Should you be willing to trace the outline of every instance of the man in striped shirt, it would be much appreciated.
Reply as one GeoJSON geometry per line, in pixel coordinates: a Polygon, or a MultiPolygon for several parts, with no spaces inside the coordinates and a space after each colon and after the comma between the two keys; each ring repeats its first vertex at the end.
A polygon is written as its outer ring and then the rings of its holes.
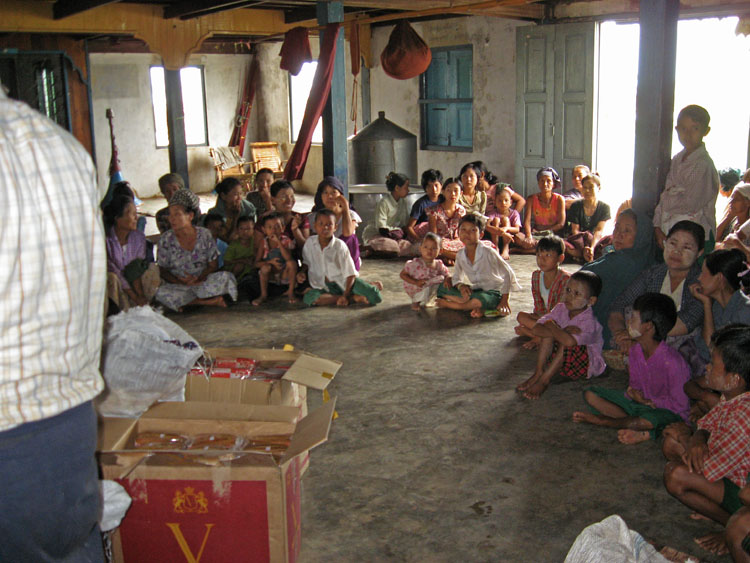
{"type": "Polygon", "coordinates": [[[103,561],[103,555],[97,522],[100,505],[95,452],[97,427],[91,400],[104,388],[99,369],[105,290],[106,257],[99,203],[105,193],[97,188],[95,171],[89,153],[68,133],[25,104],[7,98],[0,87],[0,209],[4,210],[0,225],[0,451],[0,561],[103,561]]]}

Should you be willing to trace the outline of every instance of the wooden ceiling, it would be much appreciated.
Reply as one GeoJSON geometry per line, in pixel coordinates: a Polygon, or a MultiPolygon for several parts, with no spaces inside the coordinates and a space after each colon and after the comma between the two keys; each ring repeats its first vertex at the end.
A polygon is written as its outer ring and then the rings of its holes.
{"type": "MultiPolygon", "coordinates": [[[[545,7],[555,4],[558,0],[492,0],[488,1],[472,0],[343,0],[345,15],[361,18],[389,19],[397,17],[399,13],[410,14],[425,12],[425,17],[447,17],[459,14],[478,14],[525,19],[542,19],[545,7]]],[[[283,12],[284,20],[287,24],[316,19],[316,0],[128,0],[128,4],[145,4],[162,7],[164,19],[189,20],[212,14],[236,10],[274,10],[283,12]]],[[[79,15],[95,8],[121,3],[120,0],[55,0],[53,4],[53,16],[55,20],[62,20],[71,16],[79,15]]]]}

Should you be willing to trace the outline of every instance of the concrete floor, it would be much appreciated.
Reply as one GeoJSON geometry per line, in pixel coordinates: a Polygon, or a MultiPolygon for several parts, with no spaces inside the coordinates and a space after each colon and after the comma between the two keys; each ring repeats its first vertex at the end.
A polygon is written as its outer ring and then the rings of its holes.
{"type": "MultiPolygon", "coordinates": [[[[384,303],[372,308],[308,309],[278,300],[256,310],[245,301],[224,311],[198,311],[171,316],[203,345],[280,347],[289,342],[299,349],[343,361],[343,367],[329,388],[338,399],[339,418],[333,422],[329,442],[313,450],[310,468],[303,481],[301,561],[306,563],[338,561],[561,561],[581,529],[614,513],[647,538],[710,561],[729,561],[728,557],[711,558],[692,542],[693,536],[720,528],[711,522],[690,520],[688,510],[668,495],[662,484],[663,459],[657,444],[620,445],[613,431],[571,422],[571,412],[584,406],[580,391],[585,383],[573,382],[552,386],[539,402],[526,401],[513,391],[516,384],[531,373],[536,353],[521,350],[510,319],[473,320],[462,314],[443,310],[412,311],[398,275],[403,261],[365,260],[363,279],[384,281],[384,303]]],[[[534,256],[511,256],[511,263],[525,289],[510,298],[514,312],[533,309],[529,287],[534,256]]],[[[625,372],[612,372],[595,383],[623,390],[628,380],[625,372]]],[[[320,404],[321,396],[312,392],[311,407],[320,404]]]]}

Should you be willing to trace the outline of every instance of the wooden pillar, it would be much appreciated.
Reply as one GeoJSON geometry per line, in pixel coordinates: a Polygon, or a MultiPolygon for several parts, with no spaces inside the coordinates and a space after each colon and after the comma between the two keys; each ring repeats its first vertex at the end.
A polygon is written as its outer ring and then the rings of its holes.
{"type": "Polygon", "coordinates": [[[361,86],[362,108],[362,121],[363,127],[367,125],[371,122],[371,99],[370,76],[370,69],[366,66],[362,64],[361,71],[361,86]]]}
{"type": "Polygon", "coordinates": [[[168,128],[170,172],[180,174],[185,182],[185,187],[189,188],[188,163],[184,124],[184,115],[181,86],[180,71],[165,69],[165,84],[167,108],[167,124],[168,128]]]}
{"type": "Polygon", "coordinates": [[[679,0],[651,0],[640,3],[640,47],[636,106],[635,155],[633,182],[633,208],[652,216],[665,182],[671,159],[677,37],[677,25],[679,14],[679,0]]]}
{"type": "MultiPolygon", "coordinates": [[[[335,176],[341,180],[348,189],[348,165],[346,124],[347,120],[347,110],[345,68],[345,45],[343,28],[339,33],[330,93],[323,114],[323,174],[335,176]]],[[[322,25],[337,22],[343,22],[344,18],[343,4],[339,1],[317,1],[317,15],[318,23],[322,25]]],[[[321,32],[320,38],[321,44],[325,33],[321,32]]]]}

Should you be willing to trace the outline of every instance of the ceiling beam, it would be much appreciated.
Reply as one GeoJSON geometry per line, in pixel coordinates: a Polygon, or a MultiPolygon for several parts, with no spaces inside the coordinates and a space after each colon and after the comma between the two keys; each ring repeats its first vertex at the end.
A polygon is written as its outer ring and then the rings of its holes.
{"type": "Polygon", "coordinates": [[[58,0],[54,3],[53,10],[53,19],[58,20],[98,7],[119,1],[120,0],[58,0]]]}
{"type": "Polygon", "coordinates": [[[262,0],[187,0],[164,7],[164,19],[178,18],[185,20],[223,11],[231,10],[244,7],[258,7],[269,2],[262,0]]]}

